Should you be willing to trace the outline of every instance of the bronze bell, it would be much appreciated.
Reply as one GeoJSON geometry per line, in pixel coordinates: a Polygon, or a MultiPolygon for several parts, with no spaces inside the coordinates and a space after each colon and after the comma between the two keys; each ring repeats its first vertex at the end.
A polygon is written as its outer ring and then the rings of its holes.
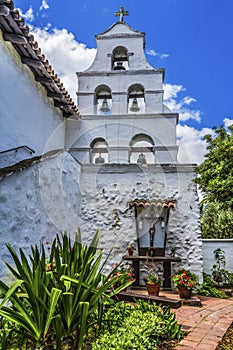
{"type": "Polygon", "coordinates": [[[145,156],[143,153],[141,153],[138,158],[137,163],[139,164],[143,164],[141,165],[146,164],[147,164],[145,156]]]}
{"type": "Polygon", "coordinates": [[[137,99],[135,98],[134,97],[132,104],[130,108],[130,111],[134,112],[138,112],[140,109],[138,105],[137,99]]]}
{"type": "Polygon", "coordinates": [[[100,153],[99,155],[100,156],[95,159],[95,164],[101,164],[105,163],[105,161],[103,157],[102,158],[100,153]]]}
{"type": "Polygon", "coordinates": [[[114,70],[125,70],[125,66],[124,68],[123,63],[124,62],[118,61],[116,66],[114,66],[114,70]]]}
{"type": "Polygon", "coordinates": [[[101,105],[100,110],[102,112],[109,112],[110,110],[110,109],[108,105],[107,99],[104,99],[102,103],[102,107],[101,105]]]}

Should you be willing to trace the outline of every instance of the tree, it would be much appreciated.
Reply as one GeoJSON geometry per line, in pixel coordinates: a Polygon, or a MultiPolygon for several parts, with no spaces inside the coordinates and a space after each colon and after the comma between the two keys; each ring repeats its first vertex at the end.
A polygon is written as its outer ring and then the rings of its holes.
{"type": "Polygon", "coordinates": [[[202,234],[203,238],[211,239],[215,238],[226,239],[233,238],[233,211],[229,208],[224,210],[221,205],[216,202],[206,204],[204,207],[201,218],[202,234]]]}
{"type": "Polygon", "coordinates": [[[215,133],[213,136],[209,134],[205,135],[204,138],[206,140],[208,153],[205,156],[205,160],[201,165],[197,167],[196,171],[199,176],[194,180],[205,194],[204,201],[207,202],[217,202],[225,209],[229,208],[233,211],[233,124],[226,129],[222,125],[220,128],[214,127],[213,129],[215,133]]]}

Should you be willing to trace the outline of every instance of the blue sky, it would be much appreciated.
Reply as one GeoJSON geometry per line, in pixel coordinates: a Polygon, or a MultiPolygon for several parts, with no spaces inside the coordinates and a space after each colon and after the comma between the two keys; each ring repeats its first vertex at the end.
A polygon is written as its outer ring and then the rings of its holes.
{"type": "Polygon", "coordinates": [[[233,7],[233,0],[224,0],[220,2],[216,0],[147,0],[143,1],[135,0],[114,1],[104,0],[15,0],[15,7],[20,8],[21,12],[44,53],[60,76],[71,93],[75,96],[76,84],[75,72],[85,69],[91,62],[95,54],[95,35],[102,32],[112,25],[117,19],[113,14],[123,5],[129,12],[129,16],[125,17],[125,21],[135,29],[146,32],[146,53],[148,61],[152,66],[165,68],[165,97],[170,108],[180,113],[180,125],[177,131],[180,142],[186,143],[186,148],[191,152],[193,161],[200,162],[204,152],[203,136],[212,126],[228,125],[232,122],[233,116],[232,100],[233,62],[233,47],[232,43],[233,31],[232,19],[233,7]]]}

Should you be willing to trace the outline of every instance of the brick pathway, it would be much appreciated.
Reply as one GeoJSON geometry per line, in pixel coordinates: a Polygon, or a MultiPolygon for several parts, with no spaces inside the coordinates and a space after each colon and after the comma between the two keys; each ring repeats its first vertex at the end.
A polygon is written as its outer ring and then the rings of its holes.
{"type": "Polygon", "coordinates": [[[233,300],[228,300],[206,297],[200,297],[202,303],[202,307],[187,306],[183,306],[177,310],[173,310],[176,314],[177,319],[180,324],[182,324],[183,329],[189,333],[176,347],[175,350],[191,350],[195,349],[200,350],[214,350],[225,333],[233,321],[233,300]]]}

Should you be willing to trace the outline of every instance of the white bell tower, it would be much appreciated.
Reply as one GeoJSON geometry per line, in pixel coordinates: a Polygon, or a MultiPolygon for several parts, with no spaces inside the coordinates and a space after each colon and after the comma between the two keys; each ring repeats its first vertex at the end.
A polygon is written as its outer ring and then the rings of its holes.
{"type": "Polygon", "coordinates": [[[176,127],[178,119],[178,113],[172,113],[163,103],[163,94],[164,68],[153,68],[147,61],[144,53],[145,43],[145,33],[132,29],[124,20],[124,16],[129,14],[122,8],[114,14],[120,17],[120,21],[115,23],[107,30],[96,36],[97,46],[97,52],[93,64],[84,72],[77,73],[78,79],[78,102],[79,110],[83,118],[108,125],[114,122],[125,126],[115,134],[110,136],[112,140],[106,140],[106,135],[99,135],[110,145],[114,139],[115,144],[110,146],[116,147],[116,139],[118,147],[116,156],[116,150],[109,151],[108,162],[126,163],[135,162],[135,154],[132,158],[132,152],[137,154],[137,160],[152,163],[176,163],[178,147],[176,145],[176,127]],[[137,146],[137,152],[132,147],[137,146]],[[129,134],[126,138],[126,129],[129,134]],[[143,144],[148,147],[144,148],[143,144]]]}

